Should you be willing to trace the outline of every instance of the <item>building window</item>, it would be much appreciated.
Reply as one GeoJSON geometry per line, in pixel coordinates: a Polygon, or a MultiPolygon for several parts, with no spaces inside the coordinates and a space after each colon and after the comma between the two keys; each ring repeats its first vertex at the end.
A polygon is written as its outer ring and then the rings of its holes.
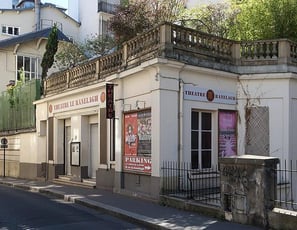
{"type": "Polygon", "coordinates": [[[98,12],[103,12],[107,13],[114,14],[116,10],[117,4],[114,4],[108,3],[105,1],[98,0],[98,12]]]}
{"type": "Polygon", "coordinates": [[[15,27],[11,26],[2,25],[2,34],[12,35],[15,36],[19,35],[20,29],[19,27],[15,27]]]}
{"type": "Polygon", "coordinates": [[[202,169],[211,168],[212,164],[212,114],[208,112],[192,111],[191,118],[191,163],[192,169],[202,169]]]}
{"type": "Polygon", "coordinates": [[[39,58],[34,57],[18,56],[17,57],[17,80],[20,80],[20,74],[19,70],[24,69],[25,81],[28,81],[34,79],[40,78],[40,72],[41,74],[40,67],[40,62],[39,58]]]}

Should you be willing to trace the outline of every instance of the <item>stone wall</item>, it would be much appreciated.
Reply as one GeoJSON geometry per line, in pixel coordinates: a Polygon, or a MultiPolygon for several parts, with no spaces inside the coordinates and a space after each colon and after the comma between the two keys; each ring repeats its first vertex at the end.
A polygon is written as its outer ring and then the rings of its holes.
{"type": "Polygon", "coordinates": [[[255,225],[267,228],[269,225],[268,214],[274,207],[274,202],[276,195],[276,173],[275,169],[279,160],[276,158],[251,155],[244,155],[242,156],[220,159],[221,185],[221,201],[223,210],[225,214],[225,219],[239,223],[251,225],[255,225]]]}

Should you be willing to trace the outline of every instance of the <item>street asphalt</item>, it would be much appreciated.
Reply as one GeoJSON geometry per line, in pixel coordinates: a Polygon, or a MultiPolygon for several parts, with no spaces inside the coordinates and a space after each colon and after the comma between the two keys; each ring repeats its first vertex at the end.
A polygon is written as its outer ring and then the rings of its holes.
{"type": "Polygon", "coordinates": [[[0,185],[9,186],[17,189],[21,189],[33,192],[37,192],[82,205],[96,210],[100,210],[112,215],[141,225],[149,229],[167,229],[178,230],[183,229],[190,230],[202,230],[206,229],[211,230],[237,229],[242,230],[254,230],[261,229],[253,226],[242,225],[205,216],[198,213],[185,211],[161,205],[156,202],[150,200],[118,194],[111,191],[97,188],[95,189],[84,188],[76,186],[56,184],[52,182],[46,182],[30,180],[26,180],[4,177],[6,178],[0,178],[0,185]]]}

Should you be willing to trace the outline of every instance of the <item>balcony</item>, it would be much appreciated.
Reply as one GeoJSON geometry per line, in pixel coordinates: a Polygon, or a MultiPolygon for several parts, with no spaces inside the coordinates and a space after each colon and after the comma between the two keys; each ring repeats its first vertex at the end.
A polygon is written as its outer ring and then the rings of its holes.
{"type": "Polygon", "coordinates": [[[291,41],[286,39],[254,41],[245,41],[241,42],[225,39],[200,32],[192,29],[186,28],[176,25],[164,23],[124,43],[121,49],[109,55],[97,58],[68,70],[55,73],[47,78],[44,88],[45,96],[58,93],[96,83],[105,79],[105,77],[134,67],[139,65],[143,62],[159,57],[179,61],[191,65],[198,66],[241,74],[266,72],[282,72],[289,67],[297,72],[297,43],[291,41]]]}
{"type": "Polygon", "coordinates": [[[114,14],[116,10],[117,5],[116,4],[112,4],[104,2],[99,1],[98,4],[98,12],[103,12],[111,14],[114,14]]]}

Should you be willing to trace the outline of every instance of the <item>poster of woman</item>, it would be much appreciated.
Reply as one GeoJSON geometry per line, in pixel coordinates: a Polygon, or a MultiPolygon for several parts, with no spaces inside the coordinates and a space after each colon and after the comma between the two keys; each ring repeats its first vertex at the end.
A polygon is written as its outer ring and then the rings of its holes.
{"type": "Polygon", "coordinates": [[[126,114],[124,120],[125,118],[125,155],[137,155],[138,142],[137,131],[138,133],[137,117],[137,113],[132,113],[134,114],[126,114]]]}
{"type": "Polygon", "coordinates": [[[151,174],[151,139],[151,126],[152,128],[151,119],[151,110],[145,110],[132,113],[128,113],[124,115],[124,144],[125,146],[123,158],[123,169],[126,171],[137,173],[151,174]]]}
{"type": "Polygon", "coordinates": [[[236,133],[237,125],[237,115],[236,111],[220,110],[219,113],[219,157],[225,157],[237,155],[237,137],[236,133]]]}

